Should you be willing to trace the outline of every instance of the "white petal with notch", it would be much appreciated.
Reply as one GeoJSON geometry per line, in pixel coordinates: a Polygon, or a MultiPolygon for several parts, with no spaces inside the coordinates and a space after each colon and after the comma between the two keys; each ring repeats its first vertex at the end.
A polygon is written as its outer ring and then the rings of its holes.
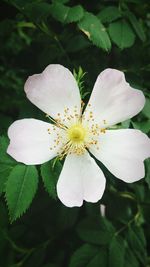
{"type": "Polygon", "coordinates": [[[64,165],[57,184],[57,193],[59,198],[63,204],[69,207],[80,206],[83,204],[83,200],[90,202],[96,202],[101,198],[103,194],[105,189],[105,185],[106,181],[103,173],[96,163],[94,159],[90,156],[88,152],[84,152],[86,153],[82,155],[68,154],[65,160],[64,165]]]}
{"type": "Polygon", "coordinates": [[[73,116],[76,114],[80,115],[81,103],[80,94],[78,86],[76,81],[71,72],[66,68],[61,65],[57,64],[53,64],[46,67],[42,73],[33,75],[28,78],[25,84],[25,91],[28,98],[31,102],[44,112],[49,115],[55,119],[61,119],[61,123],[68,125],[69,121],[67,117],[73,116]],[[66,110],[66,112],[63,111],[66,110]]]}
{"type": "Polygon", "coordinates": [[[95,145],[91,146],[90,151],[94,156],[104,164],[113,175],[122,180],[128,183],[131,183],[139,180],[144,177],[145,173],[144,166],[144,162],[143,162],[146,158],[150,157],[150,139],[143,133],[139,130],[129,129],[123,129],[119,130],[108,130],[103,134],[99,135],[99,151],[95,145]]]}
{"type": "Polygon", "coordinates": [[[95,84],[88,104],[84,114],[85,118],[84,120],[87,121],[89,117],[90,112],[94,113],[93,114],[94,122],[97,123],[103,128],[114,125],[118,123],[126,120],[134,116],[140,112],[144,106],[145,102],[145,98],[141,90],[134,89],[126,82],[125,77],[123,72],[113,69],[107,69],[100,73],[97,79],[95,84]]]}

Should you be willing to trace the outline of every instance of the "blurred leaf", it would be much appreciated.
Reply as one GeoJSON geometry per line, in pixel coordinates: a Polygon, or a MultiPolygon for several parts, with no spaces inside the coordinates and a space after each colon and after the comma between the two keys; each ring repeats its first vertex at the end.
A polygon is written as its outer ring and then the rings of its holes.
{"type": "Polygon", "coordinates": [[[126,128],[124,129],[129,128],[131,120],[129,119],[127,120],[122,122],[121,125],[122,127],[120,128],[126,128]]]}
{"type": "Polygon", "coordinates": [[[34,166],[16,165],[18,166],[14,167],[9,176],[8,179],[6,186],[6,199],[8,206],[11,222],[12,222],[22,215],[27,209],[31,203],[36,192],[38,184],[38,174],[36,169],[34,166]]]}
{"type": "Polygon", "coordinates": [[[116,236],[118,237],[114,237],[110,243],[109,248],[109,266],[112,267],[116,267],[116,266],[120,267],[124,267],[125,259],[125,244],[124,240],[120,237],[116,236]]]}
{"type": "Polygon", "coordinates": [[[111,48],[111,43],[108,35],[105,28],[101,23],[97,17],[91,13],[87,12],[86,11],[83,18],[78,24],[78,25],[80,29],[93,43],[94,44],[100,48],[101,48],[106,51],[109,51],[111,48]]]}
{"type": "Polygon", "coordinates": [[[116,22],[114,22],[110,24],[108,29],[109,31],[110,36],[113,42],[121,49],[127,48],[132,46],[134,43],[135,39],[135,35],[130,26],[126,21],[122,20],[116,22]]]}
{"type": "Polygon", "coordinates": [[[57,221],[56,226],[61,230],[73,228],[76,223],[78,218],[79,212],[79,208],[76,207],[72,208],[71,209],[62,205],[61,204],[59,211],[59,212],[57,216],[57,221]]]}
{"type": "Polygon", "coordinates": [[[41,165],[41,175],[43,180],[44,186],[46,190],[52,198],[56,199],[57,198],[56,187],[57,182],[61,171],[62,169],[62,163],[61,165],[60,161],[56,161],[56,163],[53,162],[55,161],[52,161],[48,162],[44,163],[46,164],[41,165]]]}
{"type": "Polygon", "coordinates": [[[56,3],[54,2],[59,3],[57,2],[64,4],[69,2],[71,0],[52,0],[53,3],[56,3]]]}
{"type": "Polygon", "coordinates": [[[95,217],[87,218],[80,222],[77,228],[77,232],[79,236],[84,242],[88,242],[93,244],[98,245],[106,244],[110,242],[115,232],[115,230],[113,226],[109,221],[104,218],[100,216],[98,217],[99,216],[95,217]]]}
{"type": "Polygon", "coordinates": [[[109,195],[107,197],[107,204],[106,209],[108,209],[107,214],[111,221],[114,220],[122,223],[126,225],[131,220],[132,220],[134,215],[137,211],[136,202],[135,202],[133,193],[127,191],[123,191],[122,193],[117,190],[116,193],[110,192],[109,191],[109,195]]]}
{"type": "Polygon", "coordinates": [[[0,229],[5,228],[6,228],[9,223],[8,213],[6,207],[5,203],[0,202],[0,229]]]}
{"type": "Polygon", "coordinates": [[[67,46],[66,49],[67,51],[72,53],[79,52],[81,50],[88,48],[90,45],[91,47],[91,45],[90,41],[85,38],[84,36],[80,35],[75,35],[77,36],[73,36],[70,41],[71,42],[67,42],[67,46]]]}
{"type": "Polygon", "coordinates": [[[136,129],[138,129],[145,133],[149,133],[150,129],[150,119],[146,121],[136,122],[132,122],[133,127],[136,129]]]}
{"type": "Polygon", "coordinates": [[[116,20],[122,16],[121,13],[117,7],[113,6],[109,6],[105,8],[104,8],[99,12],[97,16],[100,20],[103,23],[109,22],[107,23],[109,23],[115,20],[116,20]]]}
{"type": "Polygon", "coordinates": [[[139,267],[139,264],[131,248],[129,247],[126,248],[125,257],[125,265],[123,266],[132,267],[139,267]]]}
{"type": "Polygon", "coordinates": [[[62,4],[58,2],[54,2],[51,6],[51,10],[50,11],[52,16],[57,20],[63,23],[70,23],[79,21],[83,16],[84,15],[84,11],[81,5],[79,5],[71,7],[65,6],[62,4]]]}
{"type": "Polygon", "coordinates": [[[146,264],[146,249],[145,251],[146,243],[145,237],[143,231],[143,229],[142,228],[135,225],[132,225],[134,226],[128,228],[127,235],[127,239],[130,246],[132,250],[135,255],[141,262],[145,267],[146,264]]]}
{"type": "Polygon", "coordinates": [[[145,180],[147,183],[149,187],[150,190],[150,159],[146,159],[145,161],[146,169],[146,173],[145,180]]]}
{"type": "Polygon", "coordinates": [[[150,99],[148,98],[146,98],[146,102],[144,107],[142,111],[143,114],[149,119],[150,119],[150,99]]]}
{"type": "Polygon", "coordinates": [[[17,162],[11,157],[7,154],[7,150],[9,143],[9,141],[7,137],[2,136],[1,138],[0,136],[0,163],[3,163],[5,165],[7,164],[12,166],[17,164],[17,162]]]}
{"type": "Polygon", "coordinates": [[[135,31],[138,37],[144,42],[146,41],[146,36],[141,24],[140,23],[135,16],[131,11],[128,10],[124,12],[125,16],[126,16],[133,27],[133,28],[135,31]]]}
{"type": "Polygon", "coordinates": [[[9,0],[7,1],[15,6],[15,7],[23,9],[26,5],[31,3],[32,2],[37,2],[41,0],[9,0]]]}
{"type": "Polygon", "coordinates": [[[51,5],[47,3],[41,2],[37,3],[39,2],[32,2],[34,3],[27,4],[24,9],[25,14],[32,20],[30,21],[33,21],[37,23],[44,21],[49,17],[47,16],[50,16],[51,5]]]}
{"type": "Polygon", "coordinates": [[[13,167],[9,165],[1,164],[0,167],[0,196],[5,190],[5,185],[7,181],[9,175],[13,167]]]}
{"type": "Polygon", "coordinates": [[[24,266],[25,267],[34,267],[32,266],[40,267],[42,266],[43,267],[44,259],[45,261],[46,253],[45,248],[37,248],[31,255],[29,259],[28,258],[24,266]]]}
{"type": "Polygon", "coordinates": [[[10,125],[13,121],[11,117],[10,116],[6,116],[2,114],[0,114],[0,119],[1,125],[0,134],[3,134],[5,131],[5,134],[7,130],[10,125]]]}
{"type": "Polygon", "coordinates": [[[82,245],[80,248],[75,251],[71,258],[70,265],[69,263],[69,267],[97,267],[101,266],[106,267],[107,265],[107,255],[105,250],[98,247],[87,244],[82,245]]]}

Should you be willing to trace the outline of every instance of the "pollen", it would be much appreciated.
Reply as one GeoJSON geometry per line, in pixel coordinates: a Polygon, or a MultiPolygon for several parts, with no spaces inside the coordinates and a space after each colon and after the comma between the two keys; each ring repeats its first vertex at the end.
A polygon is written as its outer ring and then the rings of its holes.
{"type": "Polygon", "coordinates": [[[105,119],[100,122],[98,122],[95,120],[93,112],[91,108],[91,104],[88,104],[89,109],[83,113],[83,101],[81,104],[81,109],[80,114],[78,113],[77,106],[75,106],[71,109],[67,107],[65,107],[62,113],[57,113],[55,120],[49,115],[46,116],[53,122],[52,129],[48,128],[47,131],[49,135],[53,135],[52,134],[54,130],[56,134],[53,140],[50,150],[56,150],[59,145],[59,148],[57,152],[57,156],[62,160],[67,154],[71,154],[82,155],[93,146],[99,151],[101,147],[100,138],[101,135],[105,134],[106,130],[105,126],[107,123],[105,119]],[[61,133],[57,133],[56,128],[60,128],[62,131],[61,133]],[[64,124],[67,120],[67,125],[64,124]],[[86,113],[86,118],[85,116],[86,113]]]}
{"type": "Polygon", "coordinates": [[[76,124],[72,126],[68,129],[68,136],[69,140],[73,143],[79,143],[77,144],[84,142],[85,138],[87,134],[87,130],[81,125],[83,124],[76,124]]]}

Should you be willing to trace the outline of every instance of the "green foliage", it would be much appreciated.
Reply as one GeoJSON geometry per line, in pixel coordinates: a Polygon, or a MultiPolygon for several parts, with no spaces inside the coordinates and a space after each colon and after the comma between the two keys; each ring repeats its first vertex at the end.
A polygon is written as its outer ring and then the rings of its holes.
{"type": "Polygon", "coordinates": [[[122,20],[116,22],[114,22],[109,25],[109,33],[112,40],[120,49],[122,49],[130,47],[134,44],[135,39],[135,35],[130,26],[126,21],[122,20]]]}
{"type": "Polygon", "coordinates": [[[18,166],[14,167],[9,176],[8,179],[6,186],[6,199],[8,206],[10,217],[10,218],[12,222],[22,215],[27,209],[31,203],[36,192],[38,183],[38,174],[36,169],[34,166],[16,165],[18,166]]]}
{"type": "Polygon", "coordinates": [[[147,159],[145,162],[146,169],[146,173],[145,180],[147,183],[149,187],[150,190],[150,159],[147,159]]]}
{"type": "Polygon", "coordinates": [[[16,164],[16,161],[9,156],[6,151],[9,143],[8,138],[1,136],[0,139],[0,196],[5,190],[5,186],[9,175],[11,171],[16,164]]]}
{"type": "Polygon", "coordinates": [[[34,3],[30,3],[26,5],[25,5],[24,9],[25,15],[26,13],[29,18],[33,18],[31,19],[36,23],[40,23],[41,21],[45,21],[48,17],[50,14],[51,6],[47,3],[42,3],[34,2],[36,3],[32,2],[34,3]]]}
{"type": "Polygon", "coordinates": [[[150,132],[150,118],[149,120],[138,122],[132,122],[133,127],[136,129],[142,130],[142,132],[146,133],[146,134],[150,132]]]}
{"type": "Polygon", "coordinates": [[[114,236],[114,237],[110,243],[109,248],[109,266],[113,266],[112,267],[118,266],[123,267],[125,262],[125,254],[126,244],[124,240],[122,238],[114,236]]]}
{"type": "Polygon", "coordinates": [[[97,247],[88,244],[84,244],[86,245],[81,246],[73,255],[70,262],[69,267],[93,267],[106,266],[106,254],[105,250],[101,250],[97,247]]]}
{"type": "Polygon", "coordinates": [[[41,175],[43,180],[44,186],[46,190],[52,198],[56,199],[57,195],[56,190],[56,185],[62,168],[62,164],[58,161],[49,161],[51,162],[47,162],[41,166],[41,175]]]}
{"type": "Polygon", "coordinates": [[[107,7],[103,9],[99,12],[97,16],[98,16],[98,17],[102,23],[107,23],[107,22],[109,23],[115,20],[116,20],[121,17],[121,13],[119,9],[117,7],[113,6],[108,6],[110,7],[107,7]]]}
{"type": "Polygon", "coordinates": [[[144,107],[142,111],[142,112],[145,116],[146,117],[149,119],[150,119],[150,98],[146,98],[146,102],[144,107]]]}
{"type": "Polygon", "coordinates": [[[136,258],[130,248],[129,247],[126,251],[125,259],[125,263],[126,265],[124,266],[133,267],[139,267],[139,264],[136,258]]]}
{"type": "Polygon", "coordinates": [[[89,94],[90,93],[86,91],[85,93],[84,86],[84,77],[86,74],[82,69],[80,66],[77,72],[74,68],[73,74],[76,80],[80,91],[81,99],[84,99],[85,96],[89,94]]]}
{"type": "Polygon", "coordinates": [[[125,14],[124,12],[125,16],[126,16],[133,27],[133,28],[135,31],[138,37],[144,42],[146,41],[146,36],[141,23],[139,22],[135,16],[131,11],[127,10],[126,12],[125,10],[125,14]]]}
{"type": "Polygon", "coordinates": [[[128,242],[134,254],[145,267],[146,261],[146,252],[145,248],[146,246],[146,242],[144,234],[142,229],[139,227],[135,225],[132,226],[134,227],[130,227],[128,228],[127,237],[128,242]]]}
{"type": "Polygon", "coordinates": [[[77,229],[78,234],[83,241],[91,243],[97,245],[101,245],[109,243],[111,241],[112,237],[115,232],[115,230],[112,224],[104,218],[102,217],[100,218],[99,216],[95,217],[95,216],[92,218],[88,218],[81,221],[77,229]]]}
{"type": "Polygon", "coordinates": [[[7,181],[9,175],[12,169],[12,167],[8,165],[4,164],[1,164],[0,171],[0,196],[5,190],[5,185],[7,181]]]}
{"type": "Polygon", "coordinates": [[[55,3],[51,5],[51,13],[54,18],[63,23],[70,23],[79,21],[83,16],[84,12],[82,6],[78,5],[71,8],[72,7],[69,7],[65,6],[58,2],[53,2],[55,3]]]}
{"type": "Polygon", "coordinates": [[[78,25],[80,29],[93,43],[94,44],[99,47],[106,51],[109,51],[111,48],[111,43],[108,35],[105,28],[96,16],[91,13],[87,12],[86,12],[83,18],[78,24],[78,25]]]}
{"type": "Polygon", "coordinates": [[[7,151],[7,146],[8,148],[9,141],[7,137],[2,136],[1,138],[0,136],[0,163],[8,165],[15,165],[16,163],[16,161],[8,155],[6,151],[7,151]]]}

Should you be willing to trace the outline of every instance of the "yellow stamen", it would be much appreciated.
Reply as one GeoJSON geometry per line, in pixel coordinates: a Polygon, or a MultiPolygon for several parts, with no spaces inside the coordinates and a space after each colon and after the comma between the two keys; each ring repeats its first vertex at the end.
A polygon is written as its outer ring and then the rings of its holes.
{"type": "Polygon", "coordinates": [[[87,134],[87,130],[81,125],[83,124],[78,123],[80,124],[76,124],[72,126],[67,130],[68,134],[68,136],[69,140],[73,143],[79,143],[84,142],[84,140],[87,134]]]}

